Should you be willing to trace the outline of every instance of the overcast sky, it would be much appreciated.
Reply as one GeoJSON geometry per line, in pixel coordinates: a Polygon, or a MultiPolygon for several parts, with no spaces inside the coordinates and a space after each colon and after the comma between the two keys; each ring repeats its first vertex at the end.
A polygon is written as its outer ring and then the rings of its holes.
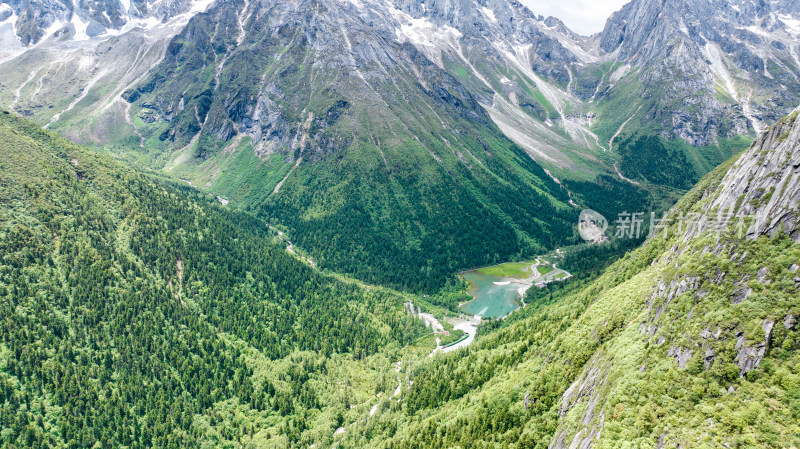
{"type": "Polygon", "coordinates": [[[560,19],[572,30],[583,35],[590,35],[602,31],[607,19],[613,12],[618,10],[631,0],[519,0],[524,4],[536,15],[553,16],[560,19]]]}

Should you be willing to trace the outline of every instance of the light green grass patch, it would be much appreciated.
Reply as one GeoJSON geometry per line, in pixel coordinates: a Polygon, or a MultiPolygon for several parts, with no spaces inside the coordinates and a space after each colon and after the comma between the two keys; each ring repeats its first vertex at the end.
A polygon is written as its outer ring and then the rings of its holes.
{"type": "Polygon", "coordinates": [[[482,268],[476,271],[482,274],[491,276],[515,278],[527,278],[531,275],[530,266],[536,262],[530,261],[526,262],[518,262],[506,263],[498,265],[482,268]]]}
{"type": "Polygon", "coordinates": [[[539,274],[543,276],[549,274],[555,269],[551,266],[547,265],[548,266],[541,266],[537,267],[539,274]]]}

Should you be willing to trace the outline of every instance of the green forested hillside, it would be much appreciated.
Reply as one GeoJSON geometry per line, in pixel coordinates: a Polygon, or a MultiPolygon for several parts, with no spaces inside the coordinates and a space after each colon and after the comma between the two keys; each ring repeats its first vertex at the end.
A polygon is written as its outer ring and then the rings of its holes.
{"type": "Polygon", "coordinates": [[[330,438],[356,400],[394,386],[379,381],[391,364],[383,358],[417,339],[425,327],[405,316],[400,296],[380,291],[370,292],[320,275],[275,244],[265,224],[248,216],[225,211],[187,187],[167,186],[82,149],[4,112],[0,112],[0,395],[0,447],[188,447],[249,444],[282,447],[330,438]]]}
{"type": "Polygon", "coordinates": [[[796,172],[800,157],[800,122],[795,114],[760,136],[749,151],[709,175],[670,211],[668,228],[611,266],[595,281],[580,280],[549,295],[530,289],[527,307],[498,325],[483,328],[481,337],[468,350],[419,363],[411,374],[412,386],[401,407],[363,424],[360,434],[349,435],[348,447],[425,448],[429,447],[594,448],[692,448],[799,447],[800,439],[800,335],[796,317],[800,316],[800,255],[796,172]],[[719,212],[743,215],[744,221],[713,221],[719,212]]]}

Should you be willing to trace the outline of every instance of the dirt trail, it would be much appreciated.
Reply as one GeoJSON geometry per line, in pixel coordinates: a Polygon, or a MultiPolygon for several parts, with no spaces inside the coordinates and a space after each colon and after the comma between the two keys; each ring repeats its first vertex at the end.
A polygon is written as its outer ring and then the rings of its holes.
{"type": "Polygon", "coordinates": [[[267,225],[269,229],[275,231],[278,235],[279,239],[286,244],[286,251],[302,260],[313,268],[318,268],[315,262],[312,258],[301,255],[296,252],[293,242],[290,241],[283,232],[271,225],[267,225]]]}
{"type": "Polygon", "coordinates": [[[295,170],[300,164],[303,160],[301,156],[296,162],[294,165],[281,181],[276,185],[271,195],[279,192],[282,186],[289,177],[295,170]]]}
{"type": "Polygon", "coordinates": [[[140,143],[139,144],[140,148],[145,148],[145,138],[141,133],[137,125],[133,121],[130,115],[131,104],[124,100],[120,96],[119,101],[121,101],[123,105],[123,113],[126,123],[133,127],[134,132],[139,139],[140,143]]]}
{"type": "Polygon", "coordinates": [[[614,166],[614,168],[617,174],[622,180],[637,186],[641,188],[641,183],[638,182],[628,178],[624,176],[621,172],[618,167],[618,165],[615,161],[614,166]]]}
{"type": "Polygon", "coordinates": [[[621,125],[615,133],[611,138],[608,143],[608,150],[613,152],[613,143],[616,138],[621,134],[627,124],[634,118],[637,113],[641,110],[642,106],[639,106],[636,112],[625,121],[621,125]]]}

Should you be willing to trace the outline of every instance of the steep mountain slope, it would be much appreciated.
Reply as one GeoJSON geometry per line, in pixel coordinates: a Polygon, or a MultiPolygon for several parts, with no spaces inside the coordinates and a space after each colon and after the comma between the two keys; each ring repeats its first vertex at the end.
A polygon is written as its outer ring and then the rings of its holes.
{"type": "MultiPolygon", "coordinates": [[[[713,143],[720,137],[730,137],[757,132],[787,113],[798,101],[800,62],[798,55],[800,31],[800,12],[793,1],[753,2],[746,0],[730,0],[718,3],[711,9],[696,2],[677,0],[641,0],[628,4],[611,18],[600,36],[600,46],[605,52],[615,54],[615,59],[630,66],[628,70],[639,70],[635,77],[637,83],[629,86],[654,96],[652,104],[645,104],[637,119],[652,120],[662,128],[666,137],[677,136],[696,146],[713,143]]],[[[638,105],[626,108],[632,115],[638,105]]]]}
{"type": "MultiPolygon", "coordinates": [[[[693,86],[714,97],[715,75],[718,89],[731,90],[722,103],[692,101],[693,109],[678,103],[674,96],[653,107],[665,117],[669,110],[680,109],[686,116],[675,122],[658,123],[669,137],[691,123],[702,123],[704,128],[696,129],[694,138],[685,130],[677,135],[697,145],[716,142],[716,138],[749,134],[762,128],[758,122],[748,125],[741,108],[760,113],[758,120],[774,121],[792,109],[791,101],[774,92],[791,90],[800,69],[797,59],[797,9],[793,2],[772,2],[760,6],[735,0],[714,3],[712,7],[694,2],[637,0],[630,3],[612,17],[601,35],[586,38],[575,35],[556,19],[536,17],[518,3],[493,0],[425,3],[395,1],[417,20],[455,28],[463,37],[453,44],[431,37],[415,42],[427,48],[431,60],[458,65],[449,67],[478,82],[470,88],[489,94],[482,102],[492,109],[492,96],[514,103],[510,93],[524,97],[532,87],[541,91],[539,100],[544,96],[553,115],[552,120],[575,137],[581,137],[580,123],[605,131],[607,117],[592,115],[604,111],[602,100],[613,91],[626,92],[632,79],[643,84],[644,97],[627,105],[633,113],[619,118],[615,130],[641,106],[650,96],[657,96],[665,89],[695,96],[693,86]],[[747,88],[756,89],[751,102],[745,103],[747,88]],[[721,111],[736,102],[740,111],[721,111]],[[708,124],[709,119],[718,119],[716,124],[708,124]]],[[[582,142],[585,148],[607,146],[608,139],[597,142],[582,142]]],[[[535,98],[528,98],[527,103],[539,104],[535,98]]],[[[642,116],[650,114],[646,108],[642,116]]]]}
{"type": "Polygon", "coordinates": [[[420,337],[424,325],[404,315],[403,297],[381,290],[369,291],[325,277],[277,246],[265,225],[249,216],[228,212],[190,188],[164,185],[1,111],[0,120],[0,300],[0,447],[190,447],[249,444],[256,447],[324,444],[355,406],[393,388],[394,371],[386,358],[420,337]]]}
{"type": "Polygon", "coordinates": [[[655,237],[607,270],[598,280],[549,293],[532,290],[527,297],[528,307],[477,339],[467,351],[421,363],[412,375],[412,388],[399,406],[367,422],[360,433],[351,435],[342,443],[362,447],[538,447],[542,448],[639,447],[797,447],[800,442],[800,334],[796,319],[800,313],[800,236],[796,182],[800,173],[800,110],[763,133],[749,150],[709,175],[670,211],[655,237]]]}
{"type": "Polygon", "coordinates": [[[254,2],[238,0],[221,2],[159,2],[149,6],[107,3],[103,8],[54,2],[9,2],[0,14],[17,43],[23,8],[39,11],[47,23],[68,23],[66,33],[47,34],[20,55],[0,65],[0,100],[11,108],[77,142],[100,146],[145,168],[161,170],[257,212],[284,229],[324,267],[350,272],[367,281],[431,291],[446,285],[455,270],[525,255],[569,240],[574,216],[569,201],[611,216],[655,203],[669,206],[706,173],[747,146],[757,130],[785,114],[798,99],[797,5],[785,0],[757,6],[733,0],[700,6],[680,0],[636,0],[611,18],[603,34],[587,38],[571,33],[558,19],[537,17],[517,2],[505,0],[389,1],[365,0],[254,2]],[[96,37],[73,32],[75,16],[86,23],[93,14],[110,18],[96,37]],[[683,19],[688,10],[696,19],[683,19]]]}
{"type": "Polygon", "coordinates": [[[0,96],[3,106],[35,121],[41,125],[57,130],[74,141],[94,145],[112,143],[138,148],[141,140],[129,114],[129,107],[120,94],[137,82],[162,59],[169,40],[183,28],[191,17],[205,9],[210,4],[208,0],[143,2],[65,2],[55,1],[4,2],[0,7],[7,15],[0,27],[0,96]]]}
{"type": "MultiPolygon", "coordinates": [[[[328,4],[327,13],[359,20],[386,38],[412,43],[433,62],[461,81],[507,135],[560,177],[583,179],[611,170],[615,157],[603,154],[624,130],[658,135],[670,140],[677,137],[694,146],[725,144],[725,139],[750,136],[789,111],[795,102],[800,65],[797,39],[800,34],[800,14],[792,0],[758,3],[747,0],[727,0],[708,5],[680,0],[634,0],[613,16],[601,34],[586,39],[571,32],[557,19],[537,17],[514,0],[407,1],[343,0],[328,4]]],[[[49,35],[91,46],[92,37],[122,33],[136,25],[151,28],[159,22],[176,21],[208,7],[208,0],[122,3],[74,4],[55,0],[46,2],[9,2],[0,14],[9,41],[1,48],[10,53],[12,44],[34,43],[49,35]]],[[[714,155],[712,147],[694,151],[683,148],[699,159],[701,173],[725,158],[730,149],[714,155]]],[[[252,19],[248,3],[224,2],[231,18],[252,19]]],[[[67,122],[64,127],[77,135],[97,126],[85,121],[67,122]]],[[[353,49],[336,36],[340,47],[330,49],[343,59],[353,49]]],[[[80,78],[74,80],[90,91],[95,84],[80,78]]],[[[11,78],[12,91],[27,81],[11,78]]],[[[117,136],[100,136],[107,143],[117,136]]],[[[38,75],[27,69],[35,82],[38,75]]],[[[25,95],[16,99],[26,105],[25,95]]],[[[52,90],[58,98],[65,92],[52,90]]]]}
{"type": "Polygon", "coordinates": [[[685,191],[706,173],[749,144],[751,136],[790,111],[798,101],[800,16],[793,1],[761,3],[733,0],[708,4],[675,0],[634,0],[613,16],[601,34],[587,38],[575,35],[556,19],[536,17],[516,2],[489,0],[477,2],[467,1],[425,3],[399,2],[417,21],[455,28],[462,37],[456,42],[428,37],[414,41],[414,33],[406,36],[471,90],[501,129],[560,179],[571,180],[577,194],[582,189],[574,182],[612,171],[650,186],[671,186],[685,191]],[[679,172],[687,173],[687,179],[672,180],[679,172]]]}
{"type": "MultiPolygon", "coordinates": [[[[613,126],[621,129],[616,116],[606,115],[601,121],[596,113],[595,95],[607,81],[607,75],[613,64],[613,56],[601,51],[598,38],[584,38],[569,31],[558,19],[538,17],[517,2],[503,0],[411,2],[397,0],[393,5],[401,11],[387,14],[381,2],[360,2],[359,14],[371,23],[379,23],[376,17],[387,16],[394,18],[387,26],[400,42],[411,42],[434,63],[464,85],[503,132],[569,189],[575,202],[613,216],[625,210],[642,209],[651,198],[660,203],[671,205],[692,184],[663,182],[671,176],[652,177],[633,181],[621,174],[619,161],[659,160],[659,158],[622,155],[608,150],[611,135],[598,134],[613,126]],[[431,32],[438,29],[451,30],[446,33],[431,32]]],[[[683,171],[694,181],[731,155],[730,148],[714,149],[710,158],[701,157],[697,166],[679,166],[670,172],[683,171]]],[[[661,165],[654,164],[639,172],[661,171],[661,165]]],[[[732,146],[739,152],[747,144],[739,141],[732,146]]]]}
{"type": "Polygon", "coordinates": [[[428,60],[414,45],[399,42],[379,21],[366,21],[354,3],[298,0],[289,2],[217,4],[205,14],[197,15],[171,43],[165,58],[146,80],[125,95],[142,124],[140,128],[149,148],[159,148],[168,172],[208,187],[237,202],[252,205],[274,223],[285,226],[296,242],[314,256],[320,266],[347,271],[368,281],[431,291],[442,287],[452,272],[540,250],[571,238],[575,213],[565,190],[501,133],[470,93],[459,82],[428,60]]]}
{"type": "Polygon", "coordinates": [[[677,0],[638,0],[630,3],[610,18],[604,31],[597,37],[602,52],[610,57],[610,69],[599,85],[579,94],[582,98],[594,98],[597,120],[595,130],[620,156],[619,169],[625,176],[641,182],[648,182],[682,188],[740,149],[745,136],[752,136],[788,113],[799,102],[800,62],[798,55],[799,17],[794,1],[757,2],[733,0],[712,3],[713,7],[697,2],[677,0]],[[686,179],[668,176],[669,172],[690,174],[686,179]]]}
{"type": "Polygon", "coordinates": [[[646,299],[630,324],[621,326],[620,332],[595,354],[562,398],[559,428],[552,443],[556,449],[581,439],[583,445],[597,437],[599,446],[617,441],[656,441],[660,447],[684,447],[702,444],[708,447],[790,447],[799,444],[800,390],[797,317],[800,309],[797,299],[800,294],[800,223],[798,217],[797,175],[800,164],[800,112],[796,112],[759,136],[754,145],[735,162],[723,178],[719,172],[694,191],[669,217],[684,225],[672,228],[672,238],[665,241],[664,251],[645,272],[653,275],[636,299],[646,299]]]}
{"type": "Polygon", "coordinates": [[[597,158],[604,148],[588,127],[591,121],[589,111],[571,91],[572,66],[585,60],[594,61],[599,59],[578,36],[574,35],[555,19],[537,17],[519,3],[502,0],[469,1],[461,0],[452,2],[435,1],[428,3],[401,1],[394,2],[408,17],[395,25],[398,40],[411,42],[427,54],[430,59],[465,84],[501,129],[535,159],[572,178],[579,178],[602,172],[605,163],[597,158]],[[425,30],[439,28],[457,30],[459,40],[443,39],[440,34],[429,34],[425,30]]]}

